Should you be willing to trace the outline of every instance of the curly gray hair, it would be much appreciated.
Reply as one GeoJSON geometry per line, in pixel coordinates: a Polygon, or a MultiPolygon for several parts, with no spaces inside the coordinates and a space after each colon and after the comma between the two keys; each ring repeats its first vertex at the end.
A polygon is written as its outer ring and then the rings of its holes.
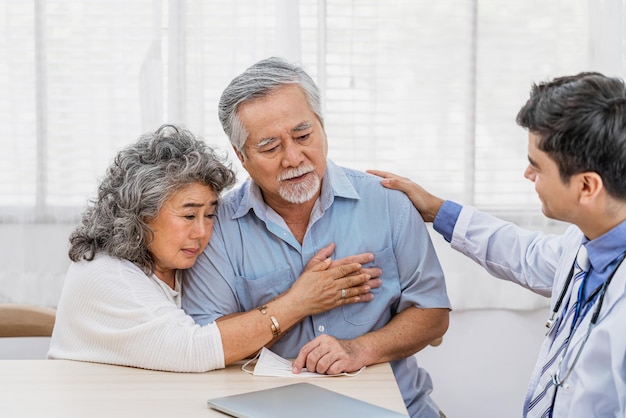
{"type": "Polygon", "coordinates": [[[218,116],[224,130],[234,148],[245,155],[244,146],[248,134],[240,120],[237,113],[239,106],[244,103],[267,96],[277,89],[285,85],[296,84],[302,88],[307,98],[310,108],[317,117],[323,127],[323,121],[319,88],[308,74],[300,67],[289,63],[282,58],[272,57],[256,63],[248,68],[241,74],[233,79],[223,92],[218,105],[218,116]]]}
{"type": "Polygon", "coordinates": [[[235,175],[224,159],[218,156],[214,149],[195,137],[190,131],[174,125],[163,125],[156,132],[144,134],[134,143],[121,150],[117,155],[99,184],[97,197],[90,201],[82,217],[82,224],[74,230],[70,236],[69,258],[76,262],[82,259],[91,261],[99,251],[114,257],[131,261],[148,274],[153,274],[155,267],[154,261],[147,248],[153,237],[153,232],[147,223],[155,218],[164,204],[173,193],[192,183],[200,183],[210,187],[218,195],[235,183],[235,175]]]}

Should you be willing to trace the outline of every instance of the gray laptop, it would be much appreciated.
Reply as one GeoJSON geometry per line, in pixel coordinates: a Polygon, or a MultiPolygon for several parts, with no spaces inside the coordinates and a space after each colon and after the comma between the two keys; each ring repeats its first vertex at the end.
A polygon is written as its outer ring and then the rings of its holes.
{"type": "Polygon", "coordinates": [[[409,416],[384,408],[308,383],[297,383],[279,387],[207,400],[210,407],[229,415],[240,418],[317,418],[348,417],[371,418],[391,418],[405,417],[409,416]]]}

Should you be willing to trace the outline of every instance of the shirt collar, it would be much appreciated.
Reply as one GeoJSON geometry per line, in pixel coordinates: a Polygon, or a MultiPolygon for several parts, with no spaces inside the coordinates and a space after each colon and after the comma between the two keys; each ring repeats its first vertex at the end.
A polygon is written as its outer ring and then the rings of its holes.
{"type": "Polygon", "coordinates": [[[626,236],[626,221],[624,221],[603,235],[593,240],[589,241],[585,244],[589,257],[593,269],[599,272],[603,271],[613,262],[626,252],[626,244],[623,237],[626,236]]]}
{"type": "MultiPolygon", "coordinates": [[[[349,180],[345,172],[331,160],[327,160],[327,166],[322,183],[322,188],[320,196],[320,202],[323,211],[327,210],[332,204],[336,197],[359,200],[360,196],[349,180]]],[[[261,191],[257,184],[250,179],[245,182],[242,186],[242,198],[238,207],[233,216],[233,220],[244,216],[252,209],[259,218],[266,219],[267,206],[263,199],[261,191]]]]}

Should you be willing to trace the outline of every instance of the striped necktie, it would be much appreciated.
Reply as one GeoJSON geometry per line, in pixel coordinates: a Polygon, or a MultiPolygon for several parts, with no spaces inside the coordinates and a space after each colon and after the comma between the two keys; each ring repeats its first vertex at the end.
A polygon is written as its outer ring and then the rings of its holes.
{"type": "Polygon", "coordinates": [[[572,289],[566,305],[562,312],[555,330],[552,331],[554,335],[552,343],[548,353],[547,360],[542,369],[539,382],[534,392],[533,397],[528,406],[527,417],[532,418],[540,417],[545,418],[552,417],[552,409],[553,399],[556,393],[556,389],[552,378],[555,373],[554,367],[555,363],[559,357],[566,348],[572,333],[574,324],[572,322],[579,303],[578,299],[579,289],[590,266],[587,252],[585,246],[581,245],[574,264],[573,279],[571,287],[572,289]]]}

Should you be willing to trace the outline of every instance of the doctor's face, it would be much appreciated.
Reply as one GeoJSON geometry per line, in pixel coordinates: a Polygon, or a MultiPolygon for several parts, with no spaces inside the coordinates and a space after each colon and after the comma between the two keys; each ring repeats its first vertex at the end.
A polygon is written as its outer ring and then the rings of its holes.
{"type": "Polygon", "coordinates": [[[315,113],[311,110],[304,92],[298,85],[286,85],[275,90],[267,96],[240,105],[238,111],[239,118],[248,133],[247,139],[244,145],[245,154],[236,151],[244,167],[255,182],[262,190],[264,199],[269,206],[277,205],[302,204],[316,199],[320,192],[322,178],[326,169],[327,141],[323,128],[315,113]]]}
{"type": "Polygon", "coordinates": [[[528,146],[528,156],[529,164],[525,171],[524,176],[535,184],[535,189],[542,204],[542,211],[547,217],[564,221],[571,222],[577,212],[578,200],[578,194],[574,182],[570,180],[566,184],[562,181],[557,163],[546,153],[540,150],[537,146],[540,137],[532,133],[529,133],[528,146]]]}

